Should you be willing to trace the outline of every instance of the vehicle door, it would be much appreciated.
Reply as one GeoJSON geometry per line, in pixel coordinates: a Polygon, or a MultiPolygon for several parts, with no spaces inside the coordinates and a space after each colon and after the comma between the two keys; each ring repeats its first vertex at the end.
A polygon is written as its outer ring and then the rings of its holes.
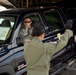
{"type": "MultiPolygon", "coordinates": [[[[73,22],[72,31],[73,29],[74,37],[74,47],[76,47],[76,9],[75,7],[69,7],[67,8],[65,7],[62,9],[65,14],[66,14],[67,18],[67,19],[71,19],[73,22]]],[[[76,48],[73,50],[73,54],[75,54],[76,53],[76,49],[75,51],[76,48]]]]}
{"type": "MultiPolygon", "coordinates": [[[[14,71],[13,68],[15,68],[15,64],[14,60],[15,62],[12,48],[12,44],[11,40],[12,42],[11,38],[12,39],[14,24],[15,26],[15,21],[16,17],[15,16],[7,15],[9,14],[5,15],[0,15],[0,66],[3,66],[3,70],[2,71],[3,73],[7,71],[7,67],[9,69],[10,75],[12,70],[13,71],[14,71]],[[9,66],[10,67],[8,67],[8,66],[9,66]],[[11,69],[11,68],[12,68],[13,69],[11,69]]],[[[1,72],[1,71],[0,70],[0,72],[1,72]]],[[[13,73],[14,72],[12,72],[12,73],[13,73]]]]}
{"type": "MultiPolygon", "coordinates": [[[[22,19],[19,25],[18,24],[19,28],[18,26],[16,31],[15,29],[16,33],[14,33],[15,38],[16,36],[16,41],[15,41],[17,46],[14,50],[15,59],[16,63],[16,67],[17,73],[18,75],[21,71],[24,72],[26,71],[26,63],[24,57],[24,43],[19,41],[21,40],[20,39],[18,35],[19,35],[20,30],[24,28],[24,18],[27,17],[31,18],[32,22],[32,25],[31,26],[33,27],[37,25],[35,23],[39,22],[42,23],[42,19],[40,13],[36,12],[32,12],[32,13],[25,14],[22,19]]],[[[26,38],[25,39],[26,41],[26,38]]]]}
{"type": "MultiPolygon", "coordinates": [[[[46,41],[47,40],[47,42],[50,41],[51,43],[56,43],[56,41],[59,39],[57,38],[57,34],[60,33],[62,35],[64,33],[65,29],[64,29],[64,18],[62,16],[61,13],[57,10],[56,9],[51,9],[47,11],[46,10],[43,12],[44,13],[44,17],[46,21],[45,20],[46,23],[48,28],[48,34],[45,37],[44,41],[46,41]]],[[[64,48],[55,54],[55,53],[53,57],[55,56],[55,59],[50,62],[54,65],[62,61],[66,60],[67,58],[69,58],[69,57],[71,53],[70,53],[70,49],[69,49],[70,47],[69,48],[64,48]],[[68,50],[69,50],[69,51],[68,50]],[[67,51],[68,51],[68,52],[67,51]],[[55,56],[56,55],[56,56],[55,56]]]]}

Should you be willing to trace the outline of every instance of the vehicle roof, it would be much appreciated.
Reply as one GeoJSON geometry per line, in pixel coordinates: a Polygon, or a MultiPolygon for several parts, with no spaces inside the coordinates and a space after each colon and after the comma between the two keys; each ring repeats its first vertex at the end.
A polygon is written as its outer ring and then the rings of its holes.
{"type": "Polygon", "coordinates": [[[0,14],[13,14],[17,15],[26,10],[25,8],[17,8],[13,9],[8,9],[0,12],[0,14]]]}
{"type": "Polygon", "coordinates": [[[48,8],[44,7],[43,8],[37,7],[34,7],[30,8],[18,8],[12,9],[8,9],[4,11],[1,11],[0,14],[4,14],[13,15],[11,14],[16,15],[18,15],[24,12],[29,11],[33,11],[44,10],[50,8],[59,8],[57,7],[46,7],[48,8]]]}

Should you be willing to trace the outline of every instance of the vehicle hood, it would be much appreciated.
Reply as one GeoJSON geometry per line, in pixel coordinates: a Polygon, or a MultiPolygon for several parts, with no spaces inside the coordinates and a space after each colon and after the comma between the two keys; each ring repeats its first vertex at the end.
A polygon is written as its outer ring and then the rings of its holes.
{"type": "Polygon", "coordinates": [[[0,57],[1,57],[10,51],[7,49],[7,45],[3,45],[2,47],[0,47],[0,57]],[[6,49],[7,49],[7,50],[6,49]]]}

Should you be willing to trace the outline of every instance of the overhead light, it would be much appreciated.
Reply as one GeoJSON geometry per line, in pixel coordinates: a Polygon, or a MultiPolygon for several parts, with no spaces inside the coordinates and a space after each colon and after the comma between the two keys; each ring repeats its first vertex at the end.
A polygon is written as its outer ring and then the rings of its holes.
{"type": "Polygon", "coordinates": [[[54,1],[51,3],[55,3],[55,1],[54,1]]]}
{"type": "Polygon", "coordinates": [[[1,5],[0,6],[0,11],[6,10],[7,8],[1,5]]]}
{"type": "Polygon", "coordinates": [[[45,8],[42,6],[40,6],[40,8],[45,8]]]}

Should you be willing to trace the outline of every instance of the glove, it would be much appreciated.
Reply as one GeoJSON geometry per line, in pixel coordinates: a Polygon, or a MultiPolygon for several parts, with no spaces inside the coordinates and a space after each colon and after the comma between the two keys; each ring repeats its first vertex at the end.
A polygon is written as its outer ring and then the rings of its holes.
{"type": "Polygon", "coordinates": [[[61,34],[59,33],[58,32],[57,37],[60,41],[61,34]]]}
{"type": "Polygon", "coordinates": [[[67,20],[66,24],[64,26],[65,29],[72,29],[73,21],[69,19],[70,20],[67,20]]]}

